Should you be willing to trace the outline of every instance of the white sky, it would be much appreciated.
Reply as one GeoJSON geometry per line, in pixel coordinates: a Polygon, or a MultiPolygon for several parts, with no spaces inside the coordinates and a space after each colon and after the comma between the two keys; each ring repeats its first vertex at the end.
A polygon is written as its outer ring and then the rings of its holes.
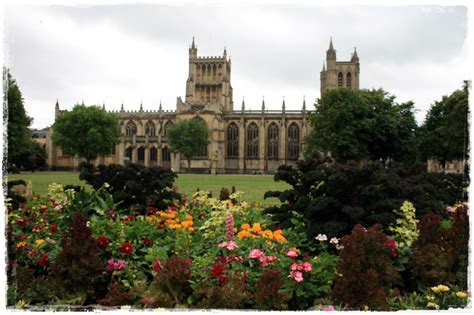
{"type": "Polygon", "coordinates": [[[33,128],[45,128],[54,122],[54,105],[57,98],[62,109],[70,109],[77,103],[106,105],[107,109],[119,110],[122,99],[126,110],[138,110],[141,101],[145,110],[158,109],[160,99],[164,109],[175,110],[177,96],[184,98],[188,67],[188,48],[194,35],[199,55],[221,55],[225,45],[232,60],[232,84],[234,92],[234,108],[239,109],[244,95],[247,109],[259,109],[263,95],[268,109],[280,109],[284,95],[287,109],[300,109],[305,95],[308,109],[320,95],[320,73],[331,35],[339,60],[349,60],[355,45],[361,62],[360,88],[382,88],[395,95],[398,102],[413,100],[417,109],[417,121],[422,121],[430,105],[436,100],[462,86],[463,80],[471,78],[467,65],[469,61],[467,46],[468,11],[466,6],[428,5],[406,6],[347,5],[329,6],[325,3],[293,1],[266,2],[258,5],[250,2],[221,5],[210,2],[200,2],[196,5],[188,1],[177,3],[163,1],[157,4],[76,5],[10,5],[3,8],[3,47],[4,61],[17,81],[24,96],[26,110],[34,119],[33,128]]]}

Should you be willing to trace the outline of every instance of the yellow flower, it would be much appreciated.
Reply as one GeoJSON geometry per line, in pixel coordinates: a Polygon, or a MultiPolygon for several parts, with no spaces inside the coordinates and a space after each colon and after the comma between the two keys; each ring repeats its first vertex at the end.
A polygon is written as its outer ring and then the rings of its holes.
{"type": "Polygon", "coordinates": [[[39,246],[43,243],[44,243],[44,240],[43,239],[39,239],[35,241],[35,243],[38,247],[39,246]]]}
{"type": "Polygon", "coordinates": [[[449,287],[448,287],[444,285],[437,285],[439,286],[435,286],[430,289],[435,293],[437,293],[448,292],[450,290],[449,287]]]}
{"type": "Polygon", "coordinates": [[[292,250],[298,253],[298,254],[302,254],[300,253],[302,252],[295,247],[293,247],[289,249],[291,251],[292,250]]]}
{"type": "Polygon", "coordinates": [[[434,309],[438,310],[439,309],[439,305],[435,304],[437,303],[432,302],[428,302],[427,307],[427,308],[434,309]]]}
{"type": "Polygon", "coordinates": [[[17,249],[18,248],[26,247],[27,245],[27,243],[25,242],[21,242],[17,243],[16,247],[17,245],[17,249]]]}
{"type": "Polygon", "coordinates": [[[456,291],[456,296],[460,298],[467,298],[468,296],[468,294],[467,293],[462,291],[458,291],[457,293],[456,291]]]}
{"type": "Polygon", "coordinates": [[[262,233],[262,237],[272,240],[273,238],[273,233],[272,231],[267,229],[268,230],[263,231],[262,233]]]}

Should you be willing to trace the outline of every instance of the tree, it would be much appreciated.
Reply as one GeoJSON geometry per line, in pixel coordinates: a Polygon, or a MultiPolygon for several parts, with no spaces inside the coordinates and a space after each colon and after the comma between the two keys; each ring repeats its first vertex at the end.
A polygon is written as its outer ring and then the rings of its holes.
{"type": "Polygon", "coordinates": [[[20,155],[21,165],[25,170],[34,171],[40,168],[46,167],[46,152],[44,148],[37,142],[33,140],[30,140],[28,150],[20,155]]]}
{"type": "Polygon", "coordinates": [[[76,105],[72,111],[62,113],[56,120],[53,126],[53,132],[52,139],[55,144],[61,147],[64,153],[76,155],[85,158],[88,163],[100,156],[104,156],[110,154],[111,147],[118,143],[121,134],[117,116],[107,112],[98,106],[92,106],[76,105]]]}
{"type": "Polygon", "coordinates": [[[468,83],[466,80],[462,89],[454,91],[451,95],[442,97],[441,101],[436,101],[431,107],[427,114],[424,122],[420,129],[420,148],[423,159],[435,158],[439,160],[444,168],[445,161],[452,160],[468,159],[469,130],[468,129],[468,106],[469,90],[468,83]]]}
{"type": "Polygon", "coordinates": [[[4,102],[6,101],[8,105],[8,124],[7,128],[8,138],[8,148],[7,159],[8,165],[22,166],[23,162],[22,157],[27,153],[30,148],[30,134],[28,128],[32,121],[32,118],[28,117],[25,111],[22,94],[15,79],[11,75],[8,69],[3,69],[6,92],[4,96],[4,102]]]}
{"type": "Polygon", "coordinates": [[[190,172],[191,160],[202,148],[210,143],[209,136],[209,131],[205,122],[199,119],[193,119],[189,120],[185,120],[174,123],[167,131],[171,152],[178,152],[182,154],[186,157],[188,164],[188,173],[190,172]]]}
{"type": "Polygon", "coordinates": [[[308,146],[307,153],[318,151],[329,153],[336,161],[343,162],[351,160],[393,160],[403,162],[414,162],[417,157],[415,142],[416,121],[413,114],[414,104],[410,102],[399,104],[394,102],[395,97],[382,90],[354,90],[342,88],[326,91],[318,101],[316,105],[316,111],[311,117],[312,130],[307,140],[308,146]]]}

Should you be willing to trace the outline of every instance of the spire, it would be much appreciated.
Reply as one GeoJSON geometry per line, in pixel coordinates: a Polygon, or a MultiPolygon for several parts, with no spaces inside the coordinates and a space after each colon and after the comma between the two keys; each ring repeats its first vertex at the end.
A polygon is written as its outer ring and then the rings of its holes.
{"type": "Polygon", "coordinates": [[[191,49],[196,49],[195,42],[195,37],[193,36],[192,42],[191,49]]]}
{"type": "Polygon", "coordinates": [[[59,103],[57,98],[57,100],[55,106],[58,110],[59,108],[59,103]]]}
{"type": "Polygon", "coordinates": [[[244,96],[242,99],[242,109],[241,107],[242,112],[245,111],[245,105],[244,96]]]}
{"type": "Polygon", "coordinates": [[[103,104],[102,108],[105,112],[105,101],[103,101],[103,104]]]}
{"type": "Polygon", "coordinates": [[[140,107],[140,111],[143,111],[143,107],[142,102],[141,100],[140,107]]]}
{"type": "Polygon", "coordinates": [[[124,111],[124,106],[123,101],[122,99],[121,107],[121,111],[124,111]]]}
{"type": "Polygon", "coordinates": [[[359,56],[358,58],[356,47],[354,47],[354,52],[352,56],[351,61],[355,62],[356,60],[358,63],[359,59],[359,56]]]}
{"type": "Polygon", "coordinates": [[[283,112],[285,112],[286,107],[285,104],[285,97],[283,96],[282,111],[283,112]]]}
{"type": "Polygon", "coordinates": [[[334,51],[332,40],[332,37],[330,37],[330,42],[329,51],[334,51]]]}
{"type": "Polygon", "coordinates": [[[160,99],[159,110],[162,111],[162,103],[160,99]]]}
{"type": "Polygon", "coordinates": [[[189,55],[190,59],[195,58],[197,58],[197,49],[195,44],[194,35],[193,37],[192,44],[190,48],[189,49],[189,55]]]}
{"type": "Polygon", "coordinates": [[[82,106],[84,106],[84,100],[82,98],[82,106]]]}
{"type": "Polygon", "coordinates": [[[306,110],[305,95],[303,98],[303,106],[302,109],[304,113],[306,110]]]}
{"type": "Polygon", "coordinates": [[[262,112],[266,111],[265,110],[265,104],[264,97],[263,95],[262,104],[262,112]]]}
{"type": "Polygon", "coordinates": [[[60,112],[59,103],[58,98],[55,105],[55,117],[56,117],[58,116],[60,112]]]}
{"type": "Polygon", "coordinates": [[[223,53],[224,59],[227,55],[226,46],[224,46],[224,51],[223,53]]]}
{"type": "Polygon", "coordinates": [[[325,72],[326,70],[325,66],[325,62],[323,62],[323,66],[322,71],[325,72]]]}

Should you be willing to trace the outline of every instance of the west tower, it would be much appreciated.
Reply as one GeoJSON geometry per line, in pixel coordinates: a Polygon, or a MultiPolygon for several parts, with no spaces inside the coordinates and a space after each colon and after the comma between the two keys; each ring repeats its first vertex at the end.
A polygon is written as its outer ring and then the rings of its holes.
{"type": "Polygon", "coordinates": [[[336,55],[336,51],[333,46],[332,39],[331,37],[329,48],[326,53],[326,60],[320,75],[321,95],[322,95],[324,91],[341,87],[353,89],[359,89],[359,79],[360,69],[359,58],[357,54],[356,48],[354,48],[350,61],[337,61],[336,55]]]}

